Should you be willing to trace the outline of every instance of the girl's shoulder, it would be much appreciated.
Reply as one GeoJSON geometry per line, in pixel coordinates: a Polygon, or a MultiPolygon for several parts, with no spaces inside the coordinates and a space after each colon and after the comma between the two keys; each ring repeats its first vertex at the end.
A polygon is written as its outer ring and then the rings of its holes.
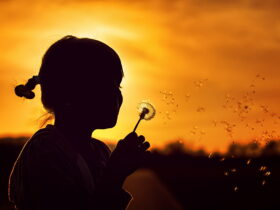
{"type": "Polygon", "coordinates": [[[30,165],[34,164],[38,164],[43,161],[49,162],[50,165],[54,165],[53,160],[54,158],[57,165],[63,165],[67,167],[76,163],[78,158],[78,152],[72,148],[64,137],[55,129],[53,125],[47,125],[46,127],[39,130],[29,139],[22,150],[20,155],[17,159],[23,163],[27,163],[30,165]]]}
{"type": "Polygon", "coordinates": [[[46,127],[39,130],[28,140],[27,145],[28,146],[37,150],[42,151],[40,152],[56,148],[59,144],[61,142],[61,138],[57,132],[55,132],[55,130],[52,125],[47,125],[46,127]]]}
{"type": "Polygon", "coordinates": [[[53,125],[47,125],[46,127],[39,130],[29,139],[22,150],[22,153],[25,153],[25,157],[26,156],[32,157],[32,159],[36,159],[36,156],[38,159],[46,157],[53,156],[54,156],[61,159],[68,159],[72,161],[75,161],[77,154],[77,152],[72,148],[64,137],[64,136],[59,133],[54,127],[53,125]]]}
{"type": "Polygon", "coordinates": [[[103,151],[101,152],[107,157],[105,158],[109,158],[110,154],[111,156],[111,151],[109,147],[102,141],[95,138],[92,138],[92,139],[91,143],[93,147],[97,148],[99,151],[103,151]]]}

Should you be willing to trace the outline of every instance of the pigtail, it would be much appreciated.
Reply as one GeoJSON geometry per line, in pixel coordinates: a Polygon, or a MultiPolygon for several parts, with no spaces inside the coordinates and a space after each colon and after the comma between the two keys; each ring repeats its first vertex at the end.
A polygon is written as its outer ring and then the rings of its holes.
{"type": "Polygon", "coordinates": [[[24,85],[19,85],[15,87],[15,94],[20,97],[24,97],[28,99],[33,99],[35,97],[35,93],[32,90],[37,86],[35,85],[40,84],[39,77],[37,76],[33,76],[32,78],[28,80],[28,82],[24,85]]]}

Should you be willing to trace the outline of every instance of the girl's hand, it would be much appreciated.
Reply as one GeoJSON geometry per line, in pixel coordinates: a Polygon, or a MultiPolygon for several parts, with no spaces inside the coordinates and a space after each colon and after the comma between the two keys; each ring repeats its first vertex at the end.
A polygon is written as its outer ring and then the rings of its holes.
{"type": "Polygon", "coordinates": [[[133,133],[128,134],[124,139],[119,141],[115,149],[112,153],[107,166],[107,172],[110,174],[107,174],[113,182],[118,183],[117,185],[122,185],[126,177],[136,171],[148,157],[150,152],[146,150],[150,147],[149,142],[145,141],[145,137],[141,135],[142,136],[137,136],[136,132],[131,132],[133,133]]]}

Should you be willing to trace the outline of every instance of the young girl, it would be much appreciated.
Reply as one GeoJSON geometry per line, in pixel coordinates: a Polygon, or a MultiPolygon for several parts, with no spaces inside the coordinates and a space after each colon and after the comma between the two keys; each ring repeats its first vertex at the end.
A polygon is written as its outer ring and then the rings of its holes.
{"type": "Polygon", "coordinates": [[[116,52],[104,43],[96,40],[71,36],[66,36],[52,45],[44,55],[38,76],[31,77],[25,85],[20,85],[15,88],[15,92],[18,96],[31,99],[36,95],[31,91],[40,83],[42,93],[41,100],[46,110],[54,114],[55,118],[55,123],[37,131],[25,145],[15,163],[9,179],[9,198],[17,210],[97,210],[110,209],[115,210],[126,209],[131,199],[130,194],[121,188],[127,176],[128,176],[141,166],[142,159],[147,158],[149,145],[143,136],[138,136],[133,132],[127,135],[124,139],[119,141],[115,149],[112,153],[104,143],[96,139],[91,138],[92,132],[96,129],[103,129],[110,128],[115,126],[122,101],[122,95],[119,88],[123,75],[121,62],[116,52]]]}

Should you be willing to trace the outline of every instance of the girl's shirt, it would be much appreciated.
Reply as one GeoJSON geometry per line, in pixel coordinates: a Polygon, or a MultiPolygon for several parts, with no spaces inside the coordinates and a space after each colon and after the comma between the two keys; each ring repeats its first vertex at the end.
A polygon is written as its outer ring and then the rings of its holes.
{"type": "Polygon", "coordinates": [[[18,210],[90,210],[105,210],[110,209],[119,210],[126,209],[132,197],[129,193],[122,189],[109,189],[103,186],[100,181],[108,160],[111,153],[108,147],[101,141],[94,139],[88,143],[87,152],[83,153],[80,149],[70,144],[64,136],[52,125],[47,125],[46,128],[40,130],[31,137],[24,146],[15,163],[9,179],[9,199],[15,205],[18,210]]]}

